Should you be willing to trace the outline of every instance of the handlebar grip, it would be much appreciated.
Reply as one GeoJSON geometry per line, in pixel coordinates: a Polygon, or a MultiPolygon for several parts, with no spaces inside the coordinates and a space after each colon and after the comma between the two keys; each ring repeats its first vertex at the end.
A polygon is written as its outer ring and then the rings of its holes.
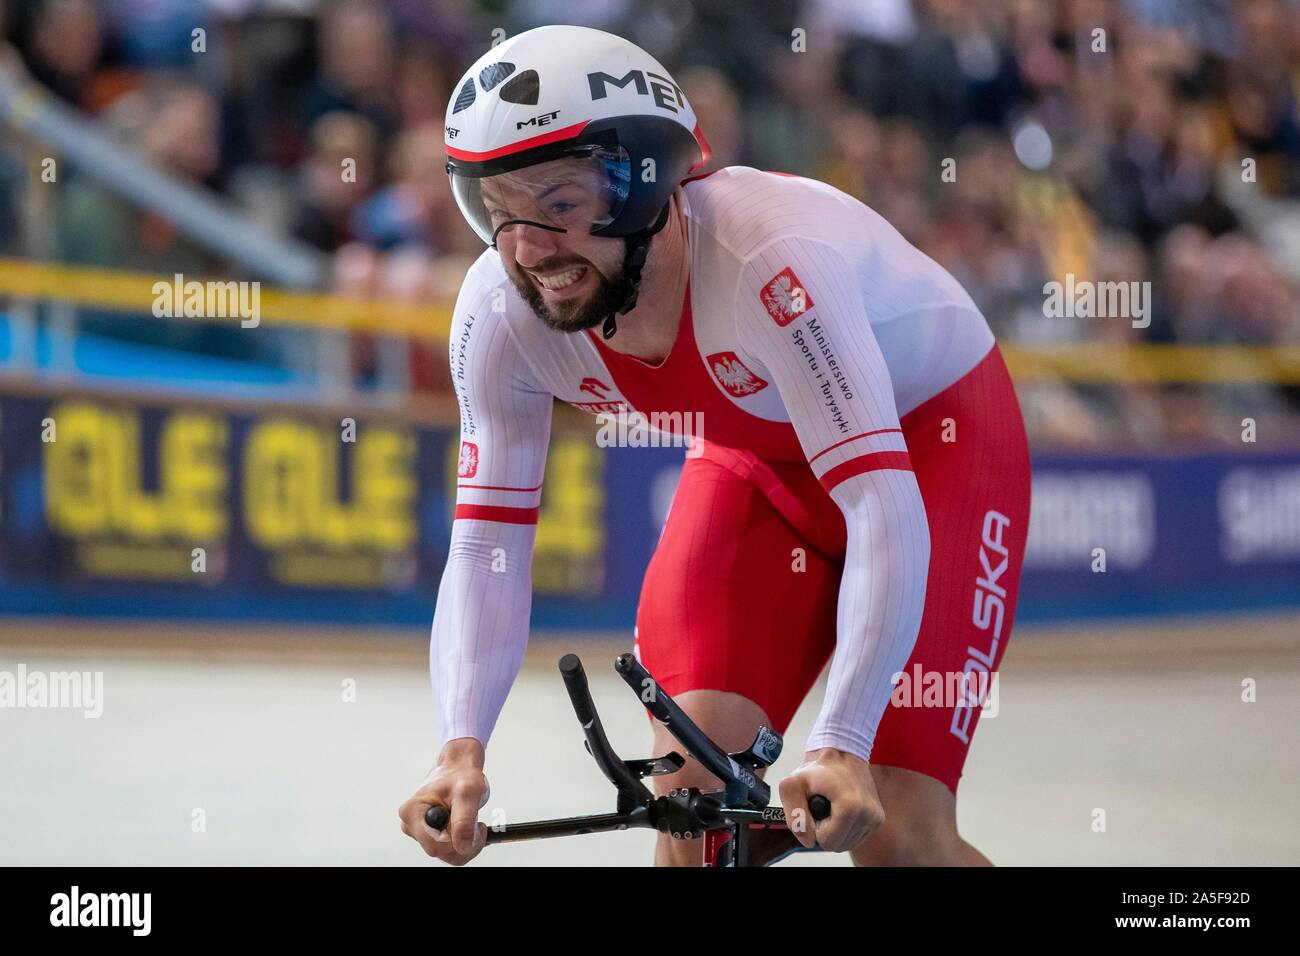
{"type": "Polygon", "coordinates": [[[831,805],[829,800],[823,796],[818,794],[810,797],[808,803],[810,813],[815,821],[820,821],[828,818],[831,814],[831,805]]]}
{"type": "Polygon", "coordinates": [[[445,829],[449,823],[450,815],[448,809],[444,806],[435,804],[428,807],[424,815],[425,823],[432,829],[440,831],[445,829]]]}
{"type": "Polygon", "coordinates": [[[579,658],[574,654],[566,654],[559,661],[559,669],[580,723],[585,726],[593,720],[595,716],[586,675],[579,658]]]}

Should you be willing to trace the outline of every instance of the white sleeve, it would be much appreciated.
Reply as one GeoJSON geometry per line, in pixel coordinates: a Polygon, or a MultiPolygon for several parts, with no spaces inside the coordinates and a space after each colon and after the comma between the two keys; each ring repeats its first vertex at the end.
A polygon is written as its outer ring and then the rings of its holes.
{"type": "Polygon", "coordinates": [[[531,563],[554,397],[540,386],[502,316],[491,311],[491,291],[474,282],[471,273],[455,307],[449,345],[452,377],[460,407],[461,426],[455,515],[448,558],[438,592],[430,646],[430,674],[439,709],[442,742],[470,736],[486,745],[519,668],[527,642],[531,604],[531,563]]]}
{"type": "Polygon", "coordinates": [[[825,700],[805,749],[836,748],[868,760],[878,725],[892,691],[894,675],[904,669],[915,643],[924,607],[930,547],[925,510],[901,430],[888,370],[866,315],[856,276],[833,246],[815,241],[785,238],[768,245],[748,259],[741,273],[737,295],[737,322],[741,341],[771,373],[812,469],[845,515],[848,545],[838,601],[836,642],[825,700]]]}

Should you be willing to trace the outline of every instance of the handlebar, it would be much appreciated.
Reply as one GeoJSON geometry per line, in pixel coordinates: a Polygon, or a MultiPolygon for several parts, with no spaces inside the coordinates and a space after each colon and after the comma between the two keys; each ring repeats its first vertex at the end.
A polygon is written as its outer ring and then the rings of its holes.
{"type": "MultiPolygon", "coordinates": [[[[643,706],[668,729],[686,752],[697,759],[722,785],[720,789],[702,792],[697,788],[675,788],[658,797],[642,782],[644,777],[674,773],[685,761],[677,751],[646,760],[623,760],[614,750],[605,733],[579,657],[569,653],[559,661],[559,669],[590,754],[617,794],[616,812],[490,827],[486,837],[489,844],[637,828],[651,828],[678,838],[708,837],[705,864],[709,866],[766,866],[802,848],[791,832],[782,807],[769,806],[770,788],[756,773],[778,759],[782,745],[781,736],[762,726],[749,749],[727,753],[689,718],[631,653],[618,656],[614,669],[637,695],[643,706]]],[[[425,808],[424,821],[432,830],[444,831],[451,821],[448,807],[436,803],[425,808]]],[[[833,808],[824,794],[810,795],[807,806],[815,822],[829,818],[833,808]]]]}
{"type": "MultiPolygon", "coordinates": [[[[697,807],[697,813],[708,830],[710,823],[717,821],[719,826],[724,825],[727,819],[738,817],[747,810],[743,808],[728,807],[708,795],[700,795],[700,801],[708,799],[709,803],[697,807]]],[[[430,828],[439,831],[445,830],[450,820],[449,809],[442,805],[434,804],[427,808],[424,816],[425,822],[430,828]]],[[[829,818],[831,811],[830,801],[818,793],[810,797],[808,803],[810,813],[814,820],[819,821],[829,818]]],[[[600,815],[573,819],[592,822],[627,815],[600,815]]],[[[769,817],[773,823],[784,823],[783,811],[778,819],[769,817]]],[[[639,825],[648,827],[654,826],[647,815],[645,822],[639,825]]],[[[763,811],[747,811],[761,817],[763,811]]],[[[630,822],[624,822],[628,826],[638,825],[630,822]]],[[[555,824],[570,821],[550,821],[555,824]]],[[[489,838],[494,834],[490,829],[489,838]]]]}
{"type": "Polygon", "coordinates": [[[425,813],[425,822],[432,830],[441,831],[447,828],[450,818],[450,814],[448,809],[444,806],[435,804],[428,807],[425,813]]]}
{"type": "Polygon", "coordinates": [[[829,818],[831,811],[831,805],[829,800],[825,797],[819,794],[815,794],[810,797],[808,802],[810,813],[815,821],[819,821],[829,818]]]}

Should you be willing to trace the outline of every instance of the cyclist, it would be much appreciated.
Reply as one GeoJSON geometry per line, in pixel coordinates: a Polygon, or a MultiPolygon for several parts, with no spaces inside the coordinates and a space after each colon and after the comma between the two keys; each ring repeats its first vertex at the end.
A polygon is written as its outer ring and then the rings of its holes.
{"type": "MultiPolygon", "coordinates": [[[[709,161],[709,148],[686,97],[660,64],[628,40],[587,28],[550,25],[502,42],[472,66],[451,96],[444,132],[451,186],[463,215],[489,247],[469,270],[454,309],[449,360],[462,414],[458,493],[450,553],[438,595],[429,657],[444,739],[436,768],[399,812],[403,828],[432,856],[460,865],[475,856],[487,835],[476,815],[488,798],[483,752],[521,661],[529,629],[531,556],[554,398],[593,412],[701,413],[704,433],[693,444],[642,587],[634,648],[648,669],[711,737],[732,750],[745,748],[761,723],[783,732],[829,658],[829,682],[802,764],[778,788],[786,813],[804,812],[813,792],[830,798],[833,814],[800,835],[801,843],[850,852],[856,864],[988,863],[956,830],[956,790],[988,677],[1003,657],[1014,612],[1028,520],[1030,468],[1022,418],[1007,371],[985,319],[956,281],[861,202],[821,182],[739,166],[685,179],[709,161]],[[893,707],[894,677],[938,674],[955,695],[893,707]],[[424,809],[436,802],[451,807],[445,834],[424,826],[424,809]]],[[[700,843],[659,836],[657,863],[699,864],[700,843]]],[[[653,779],[659,790],[716,783],[691,760],[679,773],[653,779]]],[[[672,749],[672,739],[658,727],[655,752],[672,749]]]]}

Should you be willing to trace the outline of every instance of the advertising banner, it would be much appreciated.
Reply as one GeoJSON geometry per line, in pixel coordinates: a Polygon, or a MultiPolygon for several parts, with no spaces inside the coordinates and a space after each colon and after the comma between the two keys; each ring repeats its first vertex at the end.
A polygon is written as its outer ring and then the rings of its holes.
{"type": "MultiPolygon", "coordinates": [[[[339,418],[315,409],[241,408],[93,394],[0,394],[0,613],[71,614],[285,620],[428,626],[449,541],[458,445],[456,432],[392,417],[339,418]]],[[[1300,604],[1300,451],[1136,456],[1037,455],[1028,549],[1019,618],[1037,620],[1300,604]]],[[[657,540],[683,462],[682,448],[598,448],[594,428],[558,429],[551,443],[533,568],[535,627],[631,629],[642,575],[657,540]]]]}

